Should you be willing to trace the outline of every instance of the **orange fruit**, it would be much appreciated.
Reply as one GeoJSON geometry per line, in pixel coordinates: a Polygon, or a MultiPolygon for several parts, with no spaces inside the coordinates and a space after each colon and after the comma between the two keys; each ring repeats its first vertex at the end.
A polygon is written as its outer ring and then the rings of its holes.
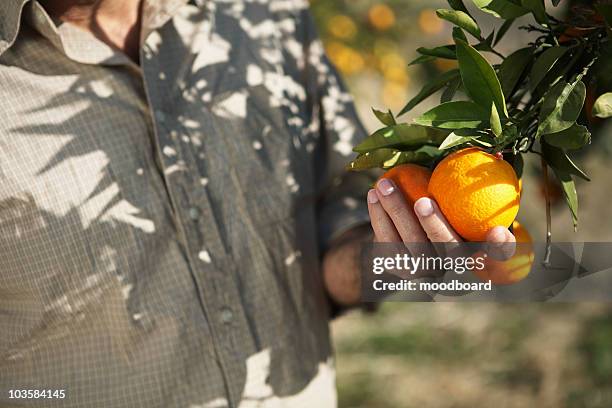
{"type": "Polygon", "coordinates": [[[484,263],[485,266],[483,270],[474,269],[474,274],[482,280],[486,282],[490,280],[493,284],[500,285],[509,285],[521,281],[530,273],[535,257],[532,243],[532,239],[529,233],[518,221],[514,221],[513,226],[513,232],[516,238],[517,244],[515,254],[509,259],[505,261],[499,261],[492,258],[487,258],[484,263]]]}
{"type": "Polygon", "coordinates": [[[353,20],[349,16],[343,15],[335,15],[328,20],[327,27],[328,30],[334,37],[342,39],[347,40],[354,38],[358,31],[357,26],[353,20]]]}
{"type": "Polygon", "coordinates": [[[444,27],[444,23],[437,15],[434,9],[423,9],[419,14],[417,22],[421,32],[427,35],[435,35],[439,34],[443,31],[444,27]]]}
{"type": "Polygon", "coordinates": [[[429,196],[428,191],[428,186],[431,175],[431,171],[425,167],[413,164],[403,164],[394,167],[387,171],[381,178],[391,179],[398,187],[410,205],[413,205],[419,198],[429,196]]]}
{"type": "Polygon", "coordinates": [[[519,184],[515,171],[509,163],[478,148],[466,148],[451,154],[442,160],[433,171],[429,184],[428,190],[453,228],[465,239],[471,241],[485,241],[487,233],[494,227],[499,226],[509,227],[518,213],[520,194],[519,184]]]}
{"type": "Polygon", "coordinates": [[[384,4],[374,4],[368,11],[368,18],[371,25],[376,29],[380,31],[384,31],[392,27],[395,23],[395,14],[392,9],[388,6],[384,4]]]}

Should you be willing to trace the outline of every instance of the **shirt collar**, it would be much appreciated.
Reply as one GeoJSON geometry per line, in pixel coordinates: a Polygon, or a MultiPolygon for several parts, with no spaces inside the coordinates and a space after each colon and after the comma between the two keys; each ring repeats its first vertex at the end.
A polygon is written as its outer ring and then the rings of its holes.
{"type": "Polygon", "coordinates": [[[188,0],[144,0],[142,12],[142,19],[143,33],[142,38],[145,39],[150,32],[160,27],[176,14],[177,10],[188,2],[188,0]]]}
{"type": "Polygon", "coordinates": [[[14,42],[18,34],[20,25],[22,11],[24,6],[29,0],[2,0],[0,3],[0,55],[2,55],[14,42]]]}
{"type": "MultiPolygon", "coordinates": [[[[92,35],[75,32],[76,28],[72,28],[67,25],[58,29],[51,20],[38,2],[31,0],[0,0],[0,56],[13,45],[19,33],[25,6],[29,1],[33,7],[25,11],[25,16],[34,27],[57,46],[72,57],[79,55],[82,47],[82,38],[89,36],[93,40],[92,35]],[[68,31],[68,36],[64,37],[64,42],[58,37],[68,31]],[[75,43],[74,38],[79,39],[75,43]]],[[[189,0],[144,0],[142,26],[142,35],[143,39],[152,31],[160,27],[172,17],[180,7],[186,4],[189,0]]],[[[100,47],[99,51],[86,58],[73,58],[86,63],[98,63],[104,60],[112,63],[114,59],[112,50],[108,46],[100,47]]]]}

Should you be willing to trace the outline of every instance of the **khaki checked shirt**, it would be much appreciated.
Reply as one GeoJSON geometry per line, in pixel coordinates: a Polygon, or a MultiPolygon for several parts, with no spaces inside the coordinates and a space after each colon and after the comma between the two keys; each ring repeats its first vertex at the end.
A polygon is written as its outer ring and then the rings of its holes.
{"type": "Polygon", "coordinates": [[[330,407],[335,405],[334,373],[328,326],[330,306],[321,281],[320,260],[331,239],[368,219],[363,196],[370,180],[364,175],[346,175],[344,170],[353,146],[364,135],[349,97],[323,53],[304,0],[149,0],[144,3],[140,66],[76,26],[54,21],[35,0],[0,0],[0,407],[174,407],[197,408],[243,407],[330,407]],[[64,390],[65,398],[11,398],[11,390],[64,390]]]}

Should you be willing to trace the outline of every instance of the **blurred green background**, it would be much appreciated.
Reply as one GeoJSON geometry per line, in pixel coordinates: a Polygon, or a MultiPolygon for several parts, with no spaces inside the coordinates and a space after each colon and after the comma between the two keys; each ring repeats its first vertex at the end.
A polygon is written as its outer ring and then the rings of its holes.
{"type": "MultiPolygon", "coordinates": [[[[332,328],[336,348],[340,407],[396,408],[405,407],[477,408],[534,407],[612,407],[612,306],[604,304],[461,304],[385,303],[375,315],[355,312],[334,321],[332,328]]],[[[382,2],[367,0],[311,0],[312,9],[329,57],[339,69],[355,98],[359,113],[369,131],[373,131],[378,126],[369,108],[399,110],[418,90],[425,79],[453,67],[453,62],[442,60],[420,66],[407,66],[417,56],[415,49],[420,46],[433,46],[451,42],[451,26],[436,18],[435,8],[447,7],[446,2],[438,0],[393,0],[382,2]]],[[[594,136],[594,141],[578,159],[580,165],[587,170],[593,182],[578,182],[580,226],[578,232],[573,231],[570,214],[558,196],[553,207],[553,236],[556,241],[612,241],[612,211],[609,204],[612,197],[608,172],[612,148],[610,124],[603,124],[594,136]]],[[[523,195],[519,219],[536,241],[543,241],[545,236],[543,186],[537,164],[532,158],[527,160],[523,195]]],[[[505,54],[528,42],[528,34],[515,30],[507,35],[500,48],[505,54]]],[[[497,25],[495,19],[474,11],[486,34],[497,25]]],[[[401,119],[407,122],[439,100],[434,96],[422,106],[401,119]]],[[[561,16],[568,12],[567,6],[555,12],[561,16]]],[[[526,16],[514,26],[528,22],[526,16]]]]}

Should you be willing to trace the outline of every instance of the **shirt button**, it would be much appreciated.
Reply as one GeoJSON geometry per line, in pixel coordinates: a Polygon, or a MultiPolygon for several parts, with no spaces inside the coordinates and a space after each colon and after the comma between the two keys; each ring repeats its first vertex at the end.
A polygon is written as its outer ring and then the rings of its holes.
{"type": "Polygon", "coordinates": [[[161,123],[163,123],[165,120],[165,116],[164,112],[160,110],[156,110],[155,112],[155,116],[157,120],[161,123]]]}
{"type": "Polygon", "coordinates": [[[230,324],[233,319],[233,313],[229,307],[223,307],[221,310],[220,317],[221,321],[225,324],[230,324]]]}
{"type": "Polygon", "coordinates": [[[200,215],[200,213],[199,209],[195,207],[191,207],[189,210],[189,216],[192,220],[196,221],[195,220],[199,219],[200,215]]]}

